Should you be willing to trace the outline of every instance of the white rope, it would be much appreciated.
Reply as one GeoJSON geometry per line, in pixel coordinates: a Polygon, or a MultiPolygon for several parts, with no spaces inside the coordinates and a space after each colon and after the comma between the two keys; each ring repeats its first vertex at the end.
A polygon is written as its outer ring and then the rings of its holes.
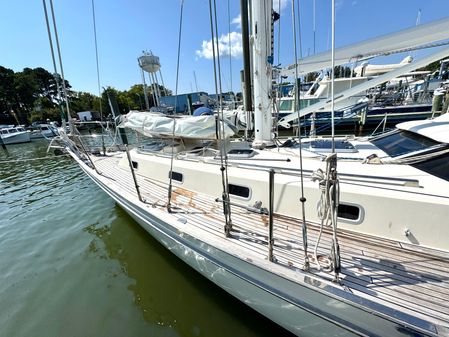
{"type": "MultiPolygon", "coordinates": [[[[333,209],[332,205],[339,205],[339,186],[338,179],[334,185],[330,185],[330,172],[324,172],[320,169],[316,170],[318,171],[313,172],[311,177],[312,181],[318,181],[321,194],[320,200],[317,206],[317,212],[318,216],[321,221],[319,235],[316,243],[314,249],[314,257],[318,270],[322,270],[322,266],[320,263],[317,253],[323,230],[324,227],[330,227],[336,219],[337,214],[336,209],[333,209]],[[336,201],[333,200],[333,195],[337,196],[336,197],[336,201]]],[[[325,269],[330,269],[332,264],[329,258],[326,258],[326,264],[325,269]]]]}

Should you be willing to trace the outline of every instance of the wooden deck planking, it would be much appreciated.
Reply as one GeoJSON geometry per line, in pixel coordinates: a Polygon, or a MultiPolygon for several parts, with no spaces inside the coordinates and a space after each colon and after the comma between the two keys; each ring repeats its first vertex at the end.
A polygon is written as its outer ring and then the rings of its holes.
{"type": "MultiPolygon", "coordinates": [[[[401,307],[406,312],[414,312],[419,316],[447,325],[449,321],[449,305],[446,300],[449,296],[449,261],[422,253],[404,249],[396,243],[388,240],[376,239],[370,240],[354,238],[355,234],[349,233],[339,233],[342,264],[342,282],[350,290],[374,301],[401,307]]],[[[263,258],[268,255],[268,217],[250,212],[236,207],[232,207],[232,217],[235,229],[231,238],[224,238],[224,219],[222,211],[222,204],[208,197],[194,193],[185,194],[180,187],[175,186],[172,202],[178,208],[172,215],[178,219],[182,218],[187,220],[186,226],[192,226],[219,240],[228,242],[263,258]]],[[[281,216],[274,216],[274,232],[275,242],[274,253],[279,263],[290,269],[301,268],[303,261],[301,223],[297,220],[281,216]]],[[[99,172],[114,179],[119,186],[136,196],[136,191],[129,171],[118,168],[116,157],[93,157],[99,172]]],[[[137,174],[138,183],[142,194],[148,202],[157,204],[159,208],[165,208],[167,200],[167,188],[161,183],[154,182],[137,174]]],[[[322,236],[318,254],[329,252],[331,245],[331,232],[325,229],[322,236]]],[[[309,254],[313,252],[319,229],[315,226],[308,226],[309,254]]]]}

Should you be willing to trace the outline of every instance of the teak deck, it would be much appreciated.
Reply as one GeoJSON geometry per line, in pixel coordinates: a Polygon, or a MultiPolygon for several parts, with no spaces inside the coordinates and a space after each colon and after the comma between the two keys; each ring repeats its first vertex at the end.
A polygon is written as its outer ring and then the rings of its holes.
{"type": "MultiPolygon", "coordinates": [[[[373,238],[348,232],[339,231],[338,235],[341,257],[341,284],[345,290],[359,296],[447,328],[449,324],[449,255],[425,249],[419,249],[385,239],[373,238]]],[[[172,196],[173,216],[204,240],[223,243],[248,255],[241,257],[247,259],[257,256],[268,264],[275,264],[294,271],[302,268],[304,257],[300,220],[274,215],[274,254],[276,262],[268,262],[268,216],[259,214],[237,207],[232,207],[233,228],[230,239],[224,236],[224,219],[221,202],[215,202],[214,197],[199,194],[174,186],[172,196]]],[[[104,157],[90,156],[102,176],[112,179],[114,183],[136,196],[136,192],[131,173],[118,167],[119,156],[112,155],[104,157]]],[[[167,202],[167,185],[161,182],[156,182],[142,176],[135,172],[142,196],[149,207],[156,207],[165,211],[167,202]]],[[[318,226],[308,225],[309,255],[312,261],[310,272],[328,280],[332,279],[332,274],[314,268],[312,255],[319,232],[318,226]]],[[[322,235],[317,255],[329,255],[333,234],[325,228],[322,235]]]]}

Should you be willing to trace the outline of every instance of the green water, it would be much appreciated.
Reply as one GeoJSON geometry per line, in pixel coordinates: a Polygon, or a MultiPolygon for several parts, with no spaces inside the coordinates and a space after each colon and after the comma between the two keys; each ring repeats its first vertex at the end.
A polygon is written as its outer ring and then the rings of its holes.
{"type": "Polygon", "coordinates": [[[8,155],[0,147],[0,336],[31,336],[35,337],[72,336],[285,336],[287,332],[232,297],[185,265],[160,245],[105,194],[85,176],[73,161],[66,157],[57,157],[45,160],[5,163],[12,160],[45,157],[46,141],[8,146],[8,155]]]}

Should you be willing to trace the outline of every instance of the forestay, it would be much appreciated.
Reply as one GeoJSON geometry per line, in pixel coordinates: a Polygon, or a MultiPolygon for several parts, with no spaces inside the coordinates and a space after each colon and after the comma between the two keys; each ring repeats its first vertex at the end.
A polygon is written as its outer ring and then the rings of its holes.
{"type": "MultiPolygon", "coordinates": [[[[130,111],[125,117],[119,127],[130,128],[146,136],[153,137],[172,137],[179,138],[202,139],[217,139],[217,132],[221,126],[217,130],[217,122],[215,116],[167,116],[162,114],[142,112],[130,111]]],[[[234,126],[230,125],[226,120],[224,123],[224,138],[231,138],[237,131],[234,126]]],[[[223,121],[218,122],[223,124],[223,121]]]]}

